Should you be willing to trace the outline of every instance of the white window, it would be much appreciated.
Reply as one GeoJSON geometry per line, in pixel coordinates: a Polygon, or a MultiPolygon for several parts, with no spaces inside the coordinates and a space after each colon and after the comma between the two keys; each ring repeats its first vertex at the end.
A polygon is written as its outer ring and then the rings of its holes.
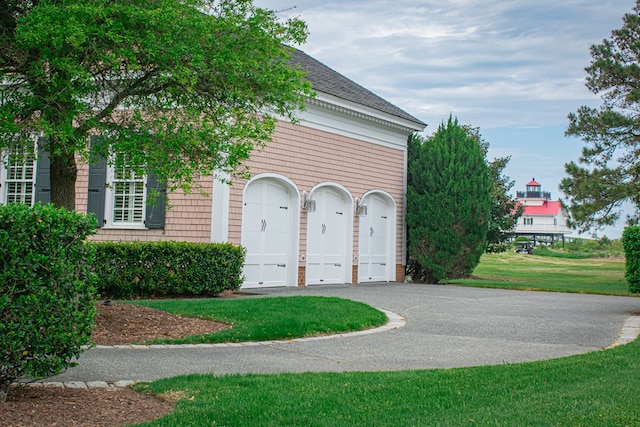
{"type": "MultiPolygon", "coordinates": [[[[97,156],[89,160],[87,206],[87,211],[96,215],[99,227],[131,229],[165,229],[165,208],[166,186],[158,181],[154,175],[139,175],[128,165],[126,157],[118,157],[112,158],[113,162],[108,162],[104,158],[97,156]],[[152,203],[148,203],[149,196],[154,194],[158,195],[152,203]],[[108,163],[118,165],[112,167],[108,163]]],[[[92,146],[100,141],[98,136],[91,136],[91,142],[92,146]]]]}
{"type": "Polygon", "coordinates": [[[0,193],[2,196],[0,202],[7,204],[10,203],[24,203],[31,206],[34,202],[35,194],[36,162],[33,153],[22,150],[12,150],[3,158],[3,172],[0,181],[2,192],[0,193]]]}
{"type": "Polygon", "coordinates": [[[524,225],[533,225],[533,218],[529,218],[525,217],[524,220],[524,225]]]}
{"type": "Polygon", "coordinates": [[[133,169],[127,166],[125,161],[125,165],[118,167],[109,167],[107,173],[106,207],[105,214],[106,225],[116,227],[139,228],[144,228],[146,203],[146,176],[137,175],[133,169]]]}

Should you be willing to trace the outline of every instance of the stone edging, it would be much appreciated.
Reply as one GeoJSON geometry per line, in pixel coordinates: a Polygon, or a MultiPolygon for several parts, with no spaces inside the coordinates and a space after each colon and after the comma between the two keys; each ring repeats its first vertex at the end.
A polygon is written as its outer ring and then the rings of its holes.
{"type": "Polygon", "coordinates": [[[623,326],[619,336],[617,340],[607,348],[613,348],[622,345],[627,344],[635,340],[639,336],[640,332],[640,316],[630,316],[625,322],[623,326]]]}
{"type": "Polygon", "coordinates": [[[331,339],[345,337],[350,337],[370,334],[397,329],[406,325],[406,319],[398,314],[393,312],[382,309],[377,309],[384,313],[387,317],[387,322],[383,325],[379,327],[365,330],[312,337],[291,339],[287,340],[253,341],[232,343],[198,344],[155,344],[145,345],[141,344],[111,345],[97,345],[91,348],[102,349],[137,349],[141,350],[160,349],[179,349],[202,348],[220,348],[245,347],[291,343],[331,339]]]}
{"type": "Polygon", "coordinates": [[[21,383],[24,385],[30,387],[62,388],[75,389],[105,389],[126,388],[138,382],[139,381],[127,380],[122,380],[118,381],[86,381],[88,382],[80,381],[56,382],[41,382],[21,383]]]}

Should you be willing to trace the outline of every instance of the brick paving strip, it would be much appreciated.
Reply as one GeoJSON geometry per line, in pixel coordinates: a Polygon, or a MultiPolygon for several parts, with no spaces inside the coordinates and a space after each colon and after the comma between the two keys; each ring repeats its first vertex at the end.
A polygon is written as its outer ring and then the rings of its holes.
{"type": "MultiPolygon", "coordinates": [[[[257,341],[234,343],[194,344],[165,344],[139,345],[135,344],[125,345],[97,345],[92,348],[101,349],[141,349],[139,350],[178,348],[186,349],[199,348],[224,348],[250,346],[272,345],[275,344],[313,341],[331,339],[341,337],[349,337],[373,334],[397,329],[406,325],[406,319],[397,313],[382,309],[377,309],[384,312],[387,317],[387,322],[382,326],[366,330],[312,337],[283,340],[257,341]]],[[[99,389],[120,388],[127,387],[134,384],[139,381],[127,380],[121,380],[119,381],[92,381],[86,382],[80,381],[58,382],[34,382],[24,383],[28,386],[41,387],[52,387],[76,389],[99,389]]]]}

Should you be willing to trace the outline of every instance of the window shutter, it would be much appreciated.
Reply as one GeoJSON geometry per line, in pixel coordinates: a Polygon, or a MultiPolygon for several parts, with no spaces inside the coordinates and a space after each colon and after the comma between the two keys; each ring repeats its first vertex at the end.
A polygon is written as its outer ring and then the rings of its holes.
{"type": "Polygon", "coordinates": [[[166,185],[158,181],[155,175],[149,174],[147,177],[147,198],[154,190],[157,194],[154,200],[148,200],[146,207],[145,220],[145,226],[149,229],[165,229],[165,212],[166,208],[165,204],[166,192],[166,185]]]}
{"type": "MultiPolygon", "coordinates": [[[[106,187],[107,165],[106,159],[101,157],[93,156],[90,159],[88,185],[88,198],[87,213],[94,213],[97,219],[98,227],[103,227],[105,220],[105,193],[106,187]]],[[[92,136],[90,139],[90,143],[92,146],[96,142],[98,137],[92,136]]]]}
{"type": "Polygon", "coordinates": [[[35,203],[41,202],[43,204],[50,203],[51,199],[50,170],[50,159],[48,151],[44,147],[46,141],[45,138],[39,138],[38,142],[37,165],[35,185],[35,203]]]}

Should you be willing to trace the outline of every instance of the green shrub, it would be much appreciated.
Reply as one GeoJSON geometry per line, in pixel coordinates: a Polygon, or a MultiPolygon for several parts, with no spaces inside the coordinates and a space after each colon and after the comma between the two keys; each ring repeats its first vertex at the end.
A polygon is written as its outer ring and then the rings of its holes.
{"type": "Polygon", "coordinates": [[[105,297],[112,298],[154,297],[167,296],[214,296],[225,290],[238,290],[243,280],[242,273],[245,252],[244,248],[228,244],[163,241],[159,242],[97,242],[93,244],[97,251],[95,269],[99,279],[98,291],[105,297]]]}
{"type": "Polygon", "coordinates": [[[509,243],[505,242],[501,242],[499,243],[490,243],[486,245],[485,252],[488,253],[501,253],[505,252],[509,250],[511,246],[509,243]]]}
{"type": "Polygon", "coordinates": [[[5,400],[9,384],[22,377],[39,378],[53,375],[72,365],[71,359],[79,355],[83,346],[89,342],[95,317],[95,278],[90,267],[94,257],[94,247],[85,243],[86,238],[96,230],[96,221],[94,217],[56,208],[52,205],[37,205],[32,208],[22,204],[0,205],[0,399],[5,400]]]}
{"type": "Polygon", "coordinates": [[[554,258],[575,259],[582,259],[593,258],[600,255],[595,254],[579,253],[558,251],[549,249],[546,245],[542,245],[535,248],[533,254],[539,256],[550,257],[554,258]]]}
{"type": "Polygon", "coordinates": [[[622,238],[626,259],[626,264],[625,277],[629,284],[629,291],[633,293],[640,293],[640,226],[630,226],[625,228],[622,238]]]}
{"type": "Polygon", "coordinates": [[[584,251],[585,241],[584,239],[580,238],[573,238],[570,242],[566,243],[565,247],[568,251],[573,252],[580,252],[584,251]]]}

